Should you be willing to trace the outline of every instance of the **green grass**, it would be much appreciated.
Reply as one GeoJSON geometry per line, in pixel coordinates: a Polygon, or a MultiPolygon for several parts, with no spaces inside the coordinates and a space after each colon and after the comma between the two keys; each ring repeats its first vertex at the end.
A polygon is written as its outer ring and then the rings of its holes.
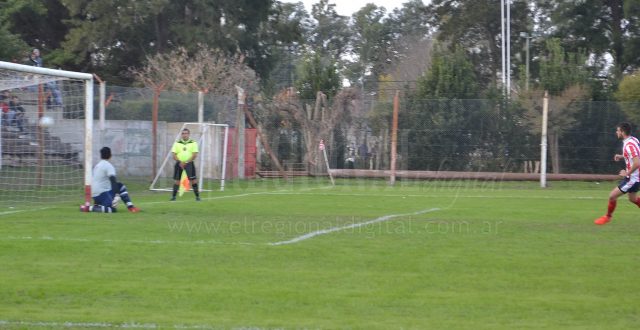
{"type": "Polygon", "coordinates": [[[592,222],[605,211],[607,194],[614,184],[552,182],[550,188],[540,190],[535,183],[514,183],[458,181],[448,182],[400,182],[391,188],[382,181],[339,180],[335,188],[322,181],[300,179],[292,184],[269,180],[230,183],[225,192],[207,192],[198,204],[189,193],[174,203],[168,203],[168,194],[147,192],[142,184],[129,187],[143,213],[84,214],[77,211],[78,202],[42,209],[0,215],[0,328],[94,328],[100,326],[119,327],[132,324],[144,327],[335,329],[453,329],[457,328],[490,329],[538,328],[589,329],[638,328],[640,324],[640,255],[640,209],[621,199],[613,222],[600,228],[592,222]],[[287,245],[269,245],[319,230],[352,225],[392,215],[402,215],[381,222],[335,231],[287,245]],[[434,208],[438,209],[415,215],[406,214],[434,208]]]}

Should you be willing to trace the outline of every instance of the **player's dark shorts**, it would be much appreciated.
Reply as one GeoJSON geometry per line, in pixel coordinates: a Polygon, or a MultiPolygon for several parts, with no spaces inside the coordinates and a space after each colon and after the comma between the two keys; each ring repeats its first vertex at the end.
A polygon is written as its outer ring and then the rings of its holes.
{"type": "MultiPolygon", "coordinates": [[[[93,197],[95,206],[96,205],[98,205],[112,207],[113,201],[116,195],[116,192],[112,191],[105,191],[97,196],[93,197]]],[[[121,195],[121,196],[127,193],[127,191],[123,189],[124,185],[122,183],[118,182],[116,184],[116,188],[121,195]]]]}
{"type": "Polygon", "coordinates": [[[96,205],[98,205],[111,207],[115,196],[112,191],[106,191],[97,196],[93,197],[95,206],[96,205]]]}
{"type": "Polygon", "coordinates": [[[619,190],[623,193],[634,193],[639,191],[640,187],[640,182],[630,182],[630,178],[626,177],[622,180],[621,180],[618,186],[619,190]]]}
{"type": "MultiPolygon", "coordinates": [[[[196,170],[195,166],[193,162],[188,162],[185,167],[184,170],[186,170],[187,176],[190,180],[192,180],[196,179],[196,170]]],[[[180,166],[180,162],[176,162],[175,166],[174,167],[174,177],[173,175],[174,180],[180,180],[181,178],[182,172],[183,170],[180,166]]]]}

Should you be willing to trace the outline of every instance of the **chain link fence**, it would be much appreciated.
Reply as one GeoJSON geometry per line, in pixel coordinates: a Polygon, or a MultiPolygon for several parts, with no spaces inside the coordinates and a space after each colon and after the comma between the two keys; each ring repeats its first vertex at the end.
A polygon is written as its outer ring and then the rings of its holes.
{"type": "MultiPolygon", "coordinates": [[[[358,94],[345,105],[329,100],[318,108],[316,100],[301,100],[276,101],[277,96],[268,100],[250,95],[245,105],[239,105],[235,97],[204,94],[204,121],[228,124],[232,127],[241,125],[258,130],[257,141],[247,144],[255,146],[255,171],[250,176],[277,170],[316,172],[326,171],[321,153],[314,150],[322,138],[326,146],[329,166],[333,169],[389,170],[390,166],[392,101],[380,101],[380,97],[372,94],[358,94]],[[255,118],[258,127],[253,127],[243,114],[245,107],[255,118]],[[344,112],[333,122],[324,122],[335,111],[344,112]],[[303,115],[296,117],[292,112],[298,111],[303,115]],[[321,110],[322,116],[313,113],[321,110]]],[[[540,171],[541,109],[542,100],[527,104],[492,100],[418,100],[407,97],[400,97],[397,169],[415,171],[449,171],[535,173],[540,171]]],[[[616,124],[626,120],[621,104],[614,102],[581,102],[552,99],[549,106],[548,145],[548,173],[614,174],[622,165],[613,162],[612,158],[621,146],[614,133],[616,124]]],[[[107,86],[106,121],[151,121],[154,95],[151,89],[107,86]]],[[[162,122],[196,122],[198,118],[198,93],[184,93],[160,91],[158,101],[158,120],[162,122]]],[[[135,134],[148,136],[151,132],[141,133],[138,128],[135,134]]],[[[230,157],[228,167],[237,166],[230,157]]],[[[162,142],[167,145],[173,142],[168,138],[162,142]]],[[[229,146],[232,153],[238,146],[229,146]]],[[[169,132],[167,136],[173,136],[177,132],[169,132]]],[[[120,157],[127,157],[126,149],[120,157]]]]}

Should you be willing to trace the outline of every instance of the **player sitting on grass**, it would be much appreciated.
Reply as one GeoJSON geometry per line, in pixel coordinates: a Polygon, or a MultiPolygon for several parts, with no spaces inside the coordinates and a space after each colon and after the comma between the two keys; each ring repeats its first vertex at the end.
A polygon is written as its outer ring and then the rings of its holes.
{"type": "Polygon", "coordinates": [[[125,185],[116,181],[116,172],[114,166],[108,161],[111,157],[111,150],[107,147],[103,147],[100,151],[101,161],[97,163],[93,170],[92,187],[92,195],[95,204],[91,206],[84,205],[80,206],[80,211],[85,212],[92,212],[111,213],[116,212],[116,208],[119,198],[126,203],[127,207],[130,212],[139,212],[140,210],[132,203],[125,185]]]}
{"type": "Polygon", "coordinates": [[[635,204],[640,208],[640,201],[636,195],[640,187],[640,147],[638,139],[631,135],[631,125],[628,123],[622,123],[616,126],[616,134],[619,139],[623,140],[623,154],[616,154],[613,160],[618,161],[624,159],[626,167],[618,173],[623,177],[618,186],[611,191],[609,197],[607,214],[593,221],[597,225],[603,225],[611,221],[612,215],[616,207],[618,198],[624,194],[628,194],[628,198],[630,202],[635,204]]]}

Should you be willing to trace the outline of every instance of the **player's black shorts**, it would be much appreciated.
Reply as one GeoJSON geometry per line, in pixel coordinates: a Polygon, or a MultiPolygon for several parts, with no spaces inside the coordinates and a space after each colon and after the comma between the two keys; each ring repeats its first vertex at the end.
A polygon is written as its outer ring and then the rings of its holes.
{"type": "Polygon", "coordinates": [[[625,178],[621,180],[618,186],[619,190],[623,193],[634,193],[639,191],[640,187],[640,182],[630,182],[630,178],[629,177],[625,177],[625,178]]]}
{"type": "MultiPolygon", "coordinates": [[[[192,180],[196,179],[196,170],[195,166],[193,162],[188,162],[190,163],[187,163],[184,169],[186,171],[188,179],[192,180]]],[[[182,173],[183,169],[180,166],[180,162],[176,162],[174,168],[174,180],[180,180],[181,178],[182,173]]]]}

